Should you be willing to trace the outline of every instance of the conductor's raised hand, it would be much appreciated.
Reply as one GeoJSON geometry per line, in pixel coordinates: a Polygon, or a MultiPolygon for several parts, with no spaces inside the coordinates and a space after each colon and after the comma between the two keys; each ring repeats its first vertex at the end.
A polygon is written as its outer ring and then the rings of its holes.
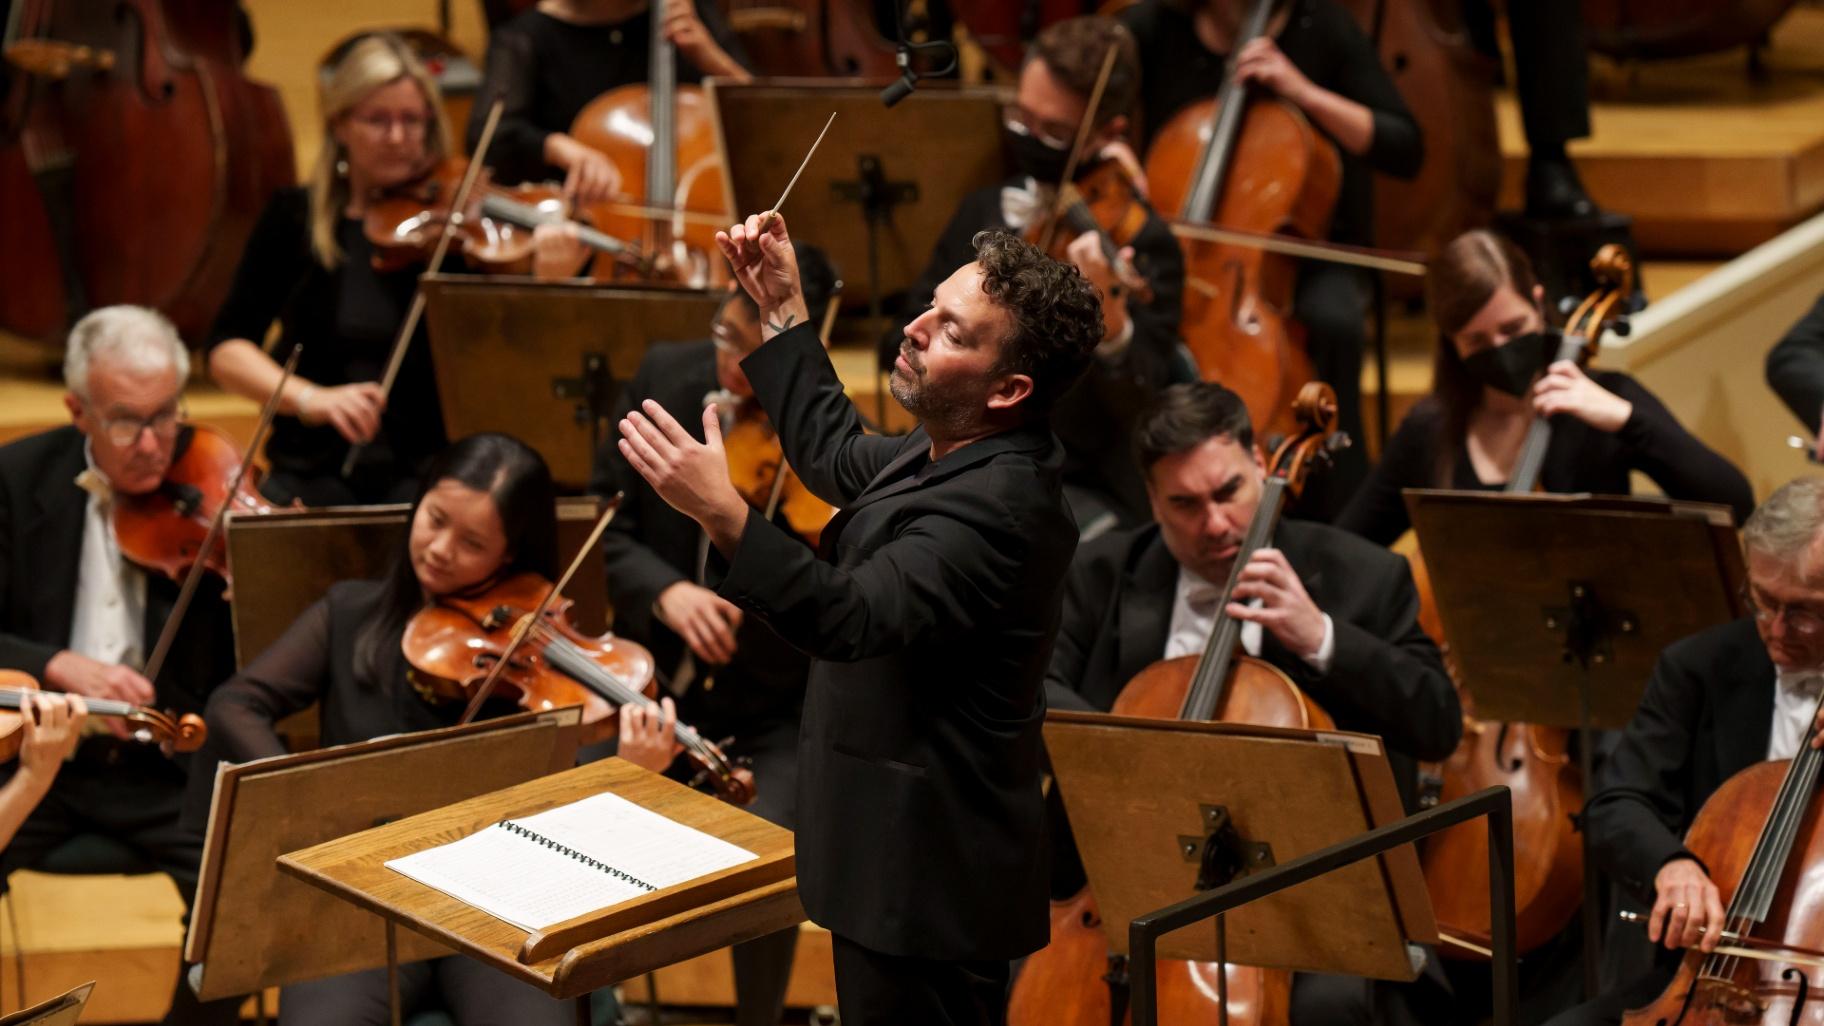
{"type": "Polygon", "coordinates": [[[797,263],[783,216],[775,212],[751,216],[716,236],[717,244],[728,261],[735,278],[754,300],[762,315],[763,338],[769,338],[808,318],[797,263]]]}
{"type": "Polygon", "coordinates": [[[703,413],[704,442],[698,442],[659,404],[649,399],[619,422],[619,450],[632,466],[669,505],[702,524],[714,542],[726,552],[732,550],[732,539],[738,539],[749,508],[730,480],[716,404],[710,404],[703,413]]]}

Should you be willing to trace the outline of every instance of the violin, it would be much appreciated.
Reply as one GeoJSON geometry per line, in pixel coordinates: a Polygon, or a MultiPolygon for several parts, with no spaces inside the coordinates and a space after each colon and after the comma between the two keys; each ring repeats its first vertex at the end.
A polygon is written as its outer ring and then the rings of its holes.
{"type": "MultiPolygon", "coordinates": [[[[1299,393],[1296,414],[1302,430],[1276,448],[1258,508],[1238,551],[1203,654],[1156,661],[1124,685],[1111,710],[1112,714],[1162,719],[1213,720],[1310,729],[1334,729],[1332,718],[1279,669],[1241,651],[1241,621],[1224,613],[1243,567],[1254,553],[1269,544],[1284,508],[1301,492],[1313,466],[1326,461],[1338,444],[1336,398],[1330,386],[1312,381],[1299,393]]],[[[1059,1022],[1109,1023],[1108,951],[1095,901],[1087,889],[1068,902],[1053,904],[1051,942],[1028,960],[1014,988],[1008,1016],[1011,1026],[1046,1026],[1059,1022]]],[[[1289,1016],[1291,973],[1231,964],[1163,960],[1158,963],[1160,1021],[1283,1025],[1289,1016]]]]}
{"type": "Polygon", "coordinates": [[[218,513],[225,504],[234,515],[263,515],[276,510],[257,490],[253,468],[241,476],[242,453],[227,436],[212,428],[191,424],[180,434],[171,466],[157,489],[144,495],[114,495],[111,517],[116,539],[123,554],[135,564],[182,582],[200,557],[205,568],[231,586],[232,580],[223,545],[212,545],[206,554],[200,553],[218,513]]]}
{"type": "Polygon", "coordinates": [[[649,82],[616,87],[591,101],[574,118],[569,134],[579,142],[606,154],[618,173],[619,187],[613,201],[585,206],[590,221],[613,236],[638,241],[640,251],[654,255],[655,267],[646,277],[698,287],[715,283],[715,276],[726,273],[724,261],[713,259],[715,226],[689,214],[720,216],[723,225],[732,219],[725,210],[726,172],[719,154],[714,113],[702,88],[677,84],[676,48],[665,35],[665,20],[656,11],[651,18],[649,82]],[[631,204],[669,213],[657,218],[616,212],[631,204]]]}
{"type": "Polygon", "coordinates": [[[1731,776],[1704,803],[1686,835],[1685,846],[1705,868],[1725,903],[1723,943],[1715,953],[1688,950],[1671,982],[1653,1003],[1624,1014],[1622,1026],[1665,1026],[1669,1024],[1727,1023],[1760,1026],[1818,1021],[1818,998],[1811,989],[1817,951],[1824,946],[1824,920],[1818,916],[1824,844],[1816,802],[1820,765],[1824,765],[1824,752],[1805,744],[1794,759],[1759,763],[1731,776]]]}
{"type": "MultiPolygon", "coordinates": [[[[573,601],[560,595],[547,602],[553,585],[538,574],[524,573],[507,578],[479,591],[441,597],[415,614],[408,623],[401,643],[416,687],[438,698],[468,700],[492,673],[525,617],[543,604],[543,614],[498,673],[498,692],[531,711],[606,703],[609,714],[592,725],[605,736],[616,725],[619,707],[633,703],[657,710],[653,655],[644,647],[609,633],[594,638],[581,633],[569,615],[573,601]]],[[[732,805],[746,805],[755,795],[751,770],[737,764],[689,725],[679,722],[675,736],[699,771],[699,778],[732,805]]]]}
{"type": "Polygon", "coordinates": [[[1152,287],[1120,253],[1146,226],[1150,211],[1130,173],[1118,159],[1100,159],[1084,164],[1073,182],[1063,183],[1052,210],[1029,225],[1024,235],[1025,240],[1044,249],[1050,257],[1068,262],[1068,247],[1080,234],[1095,233],[1104,258],[1140,303],[1152,302],[1152,287]]]}
{"type": "Polygon", "coordinates": [[[789,528],[814,548],[818,546],[822,531],[834,517],[836,509],[813,494],[785,460],[776,430],[756,402],[750,400],[738,404],[733,422],[722,436],[732,482],[743,497],[769,521],[783,511],[789,528]]]}
{"type": "MultiPolygon", "coordinates": [[[[89,714],[123,719],[132,726],[131,735],[135,741],[158,744],[166,753],[186,753],[198,750],[206,739],[207,731],[204,720],[195,714],[172,715],[118,701],[85,697],[84,702],[89,714]]],[[[38,681],[24,672],[0,669],[0,735],[0,764],[17,759],[24,739],[24,713],[19,711],[40,688],[38,681]]]]}
{"type": "MultiPolygon", "coordinates": [[[[569,222],[569,209],[560,185],[526,183],[506,188],[491,182],[491,170],[484,168],[471,190],[455,228],[465,262],[486,274],[527,274],[532,264],[534,231],[539,224],[569,222]]],[[[363,233],[374,249],[373,266],[380,271],[397,271],[427,263],[452,222],[451,213],[468,160],[453,156],[434,165],[417,178],[370,198],[363,220],[363,233]]],[[[635,246],[578,221],[578,239],[606,257],[617,274],[645,275],[652,265],[635,246]]]]}
{"type": "MultiPolygon", "coordinates": [[[[1497,785],[1510,788],[1514,821],[1514,879],[1516,946],[1521,955],[1536,949],[1561,933],[1582,905],[1584,850],[1571,816],[1583,806],[1583,777],[1570,749],[1572,730],[1475,718],[1473,696],[1451,667],[1464,715],[1464,735],[1456,751],[1435,772],[1437,801],[1447,801],[1497,785]]],[[[1428,837],[1421,846],[1421,863],[1443,939],[1469,941],[1470,945],[1447,943],[1439,950],[1448,957],[1482,960],[1490,930],[1488,903],[1474,888],[1486,887],[1488,859],[1486,831],[1453,827],[1428,837]]],[[[1603,332],[1616,326],[1633,288],[1633,266],[1623,247],[1608,244],[1590,262],[1600,288],[1582,300],[1569,319],[1553,362],[1569,360],[1583,366],[1598,347],[1603,332]]],[[[1509,493],[1535,492],[1553,430],[1548,418],[1534,417],[1505,490],[1509,493]]],[[[1422,555],[1415,546],[1408,554],[1420,600],[1420,625],[1445,648],[1443,627],[1422,555]]]]}
{"type": "MultiPolygon", "coordinates": [[[[1341,183],[1341,156],[1296,106],[1276,97],[1252,95],[1252,89],[1234,77],[1232,60],[1218,95],[1182,109],[1158,132],[1146,157],[1146,171],[1154,201],[1161,210],[1176,210],[1176,221],[1319,239],[1326,235],[1341,183]]],[[[1296,270],[1288,256],[1243,246],[1183,239],[1186,285],[1182,334],[1204,378],[1219,381],[1242,396],[1257,431],[1268,435],[1293,433],[1293,396],[1313,374],[1301,327],[1291,316],[1296,270]]],[[[1267,32],[1275,0],[1256,0],[1232,47],[1234,53],[1267,32]]]]}

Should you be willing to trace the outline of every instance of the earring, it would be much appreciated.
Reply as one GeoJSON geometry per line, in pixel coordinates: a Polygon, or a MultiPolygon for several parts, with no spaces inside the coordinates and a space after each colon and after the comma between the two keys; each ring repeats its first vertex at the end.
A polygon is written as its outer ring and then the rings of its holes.
{"type": "Polygon", "coordinates": [[[339,156],[334,165],[335,175],[339,178],[345,178],[348,176],[349,166],[345,157],[339,156]]]}

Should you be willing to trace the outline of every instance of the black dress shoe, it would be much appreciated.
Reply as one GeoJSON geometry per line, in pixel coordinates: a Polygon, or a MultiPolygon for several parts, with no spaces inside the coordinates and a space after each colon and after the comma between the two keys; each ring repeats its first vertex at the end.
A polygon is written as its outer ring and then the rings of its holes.
{"type": "Polygon", "coordinates": [[[1540,157],[1536,155],[1529,159],[1525,185],[1525,211],[1528,218],[1539,220],[1575,219],[1592,217],[1598,213],[1598,209],[1587,193],[1568,157],[1540,157]]]}

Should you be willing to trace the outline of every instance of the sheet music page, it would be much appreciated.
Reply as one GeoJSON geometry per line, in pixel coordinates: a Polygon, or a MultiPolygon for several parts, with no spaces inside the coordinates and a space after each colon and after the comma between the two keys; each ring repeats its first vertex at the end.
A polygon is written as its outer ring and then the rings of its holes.
{"type": "Polygon", "coordinates": [[[530,932],[756,859],[753,853],[641,807],[613,793],[603,793],[531,816],[490,825],[460,840],[386,862],[388,867],[530,932]]]}

